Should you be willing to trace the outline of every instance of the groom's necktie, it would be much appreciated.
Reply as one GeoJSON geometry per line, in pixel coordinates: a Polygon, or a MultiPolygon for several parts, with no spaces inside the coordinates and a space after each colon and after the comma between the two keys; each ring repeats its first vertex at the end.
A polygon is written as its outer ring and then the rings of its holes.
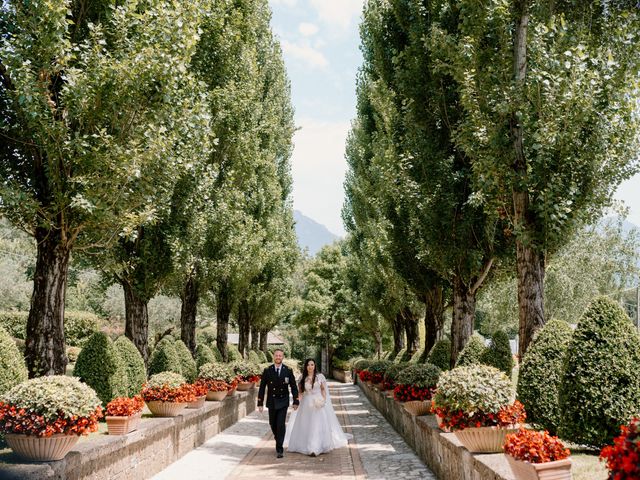
{"type": "Polygon", "coordinates": [[[280,368],[276,368],[276,373],[279,378],[280,375],[280,368]]]}

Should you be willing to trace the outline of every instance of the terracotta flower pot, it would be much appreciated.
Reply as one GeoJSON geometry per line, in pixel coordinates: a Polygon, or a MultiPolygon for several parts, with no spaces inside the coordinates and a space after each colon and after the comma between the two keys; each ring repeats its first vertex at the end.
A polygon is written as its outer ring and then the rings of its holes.
{"type": "Polygon", "coordinates": [[[417,416],[427,415],[431,413],[431,401],[424,400],[426,401],[408,401],[403,404],[403,406],[407,412],[408,412],[412,415],[417,416]]]}
{"type": "Polygon", "coordinates": [[[149,409],[155,417],[174,417],[180,415],[187,407],[188,403],[167,402],[159,401],[150,401],[146,402],[149,409]]]}
{"type": "Polygon", "coordinates": [[[571,470],[572,463],[570,458],[549,462],[537,464],[517,460],[510,455],[505,455],[516,479],[521,480],[571,480],[572,477],[571,470]]]}
{"type": "Polygon", "coordinates": [[[228,390],[216,391],[209,390],[206,396],[206,400],[211,401],[222,401],[227,397],[228,393],[228,390]]]}
{"type": "Polygon", "coordinates": [[[190,409],[198,409],[203,407],[206,401],[207,397],[207,394],[197,397],[196,401],[188,403],[187,408],[190,409]]]}
{"type": "Polygon", "coordinates": [[[250,390],[252,386],[252,382],[239,382],[237,386],[237,390],[240,391],[246,391],[250,390]]]}
{"type": "Polygon", "coordinates": [[[237,389],[237,386],[232,388],[228,390],[227,391],[227,396],[233,396],[235,393],[237,389]]]}
{"type": "Polygon", "coordinates": [[[124,435],[136,430],[140,421],[143,412],[139,412],[129,416],[107,416],[105,417],[108,428],[109,435],[124,435]]]}
{"type": "Polygon", "coordinates": [[[55,434],[50,437],[38,437],[33,435],[15,434],[7,433],[5,436],[6,441],[9,446],[16,454],[25,459],[31,461],[54,461],[63,459],[78,441],[79,437],[78,435],[55,434]]]}
{"type": "Polygon", "coordinates": [[[486,427],[481,427],[477,428],[466,428],[455,432],[457,438],[470,453],[498,453],[503,451],[503,447],[506,435],[517,432],[517,428],[486,427]]]}
{"type": "Polygon", "coordinates": [[[443,424],[444,418],[436,414],[436,418],[438,425],[439,428],[443,431],[449,433],[447,432],[451,432],[451,429],[443,424]]]}

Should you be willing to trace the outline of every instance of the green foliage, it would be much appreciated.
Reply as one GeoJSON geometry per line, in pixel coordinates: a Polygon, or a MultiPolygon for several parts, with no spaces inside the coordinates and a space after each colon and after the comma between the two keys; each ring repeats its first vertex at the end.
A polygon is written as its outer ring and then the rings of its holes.
{"type": "Polygon", "coordinates": [[[407,385],[411,385],[422,388],[427,388],[434,387],[437,383],[442,371],[441,369],[434,365],[429,363],[425,363],[423,364],[411,364],[397,374],[394,379],[396,384],[407,385]]]}
{"type": "Polygon", "coordinates": [[[366,370],[373,361],[374,360],[366,359],[357,359],[353,364],[353,368],[360,371],[362,370],[366,370]]]}
{"type": "Polygon", "coordinates": [[[421,348],[416,351],[413,355],[410,360],[410,362],[415,363],[419,363],[423,362],[424,358],[423,359],[424,353],[424,348],[421,348]]]}
{"type": "Polygon", "coordinates": [[[429,353],[428,362],[438,367],[444,371],[450,369],[451,347],[451,341],[447,339],[441,339],[436,342],[429,353]]]}
{"type": "Polygon", "coordinates": [[[250,377],[260,375],[262,372],[258,364],[251,363],[244,360],[229,363],[229,366],[235,375],[246,377],[250,377]]]}
{"type": "Polygon", "coordinates": [[[216,339],[216,331],[215,327],[209,326],[201,329],[197,331],[196,336],[197,342],[198,344],[215,345],[216,339]]]}
{"type": "Polygon", "coordinates": [[[182,374],[189,383],[191,383],[195,380],[197,373],[197,368],[196,363],[188,348],[181,339],[174,342],[174,346],[177,354],[180,361],[181,369],[182,374]]]}
{"type": "Polygon", "coordinates": [[[70,363],[75,363],[77,360],[78,356],[81,351],[81,347],[77,347],[69,346],[66,351],[67,357],[70,363]]]}
{"type": "Polygon", "coordinates": [[[173,372],[182,375],[182,365],[173,341],[169,338],[165,337],[156,345],[150,357],[148,370],[150,375],[152,375],[163,372],[173,372]]]}
{"type": "MultiPolygon", "coordinates": [[[[64,322],[65,340],[67,345],[81,347],[94,332],[98,331],[100,321],[99,317],[90,312],[84,312],[65,310],[64,322]]],[[[0,312],[0,326],[2,326],[14,337],[20,339],[25,340],[28,312],[12,311],[0,312]]]]}
{"type": "Polygon", "coordinates": [[[234,362],[243,360],[243,358],[241,354],[238,349],[238,346],[234,344],[227,344],[228,361],[230,362],[234,362]]]}
{"type": "Polygon", "coordinates": [[[464,348],[461,352],[456,362],[456,366],[464,366],[478,364],[482,364],[481,358],[486,349],[485,343],[483,337],[478,334],[473,334],[464,348]]]}
{"type": "Polygon", "coordinates": [[[214,343],[210,348],[214,356],[216,362],[221,362],[223,361],[223,357],[220,351],[216,345],[214,343]]]}
{"type": "Polygon", "coordinates": [[[127,383],[128,396],[133,396],[139,393],[143,385],[147,379],[146,368],[142,356],[131,340],[124,336],[120,336],[115,340],[114,345],[126,368],[128,382],[127,383]]]}
{"type": "Polygon", "coordinates": [[[497,330],[492,336],[491,342],[489,346],[482,354],[480,359],[480,363],[492,366],[504,372],[508,376],[510,376],[513,368],[513,360],[508,335],[503,330],[497,330]]]}
{"type": "Polygon", "coordinates": [[[201,366],[207,363],[213,363],[217,361],[217,360],[212,351],[206,344],[200,343],[196,346],[196,366],[199,371],[201,366]]]}
{"type": "Polygon", "coordinates": [[[504,373],[493,367],[482,365],[469,365],[455,368],[442,374],[437,384],[437,390],[434,396],[435,403],[441,407],[447,407],[453,411],[461,410],[469,414],[480,411],[486,413],[497,413],[501,408],[513,403],[515,395],[514,389],[510,379],[504,373]]]}
{"type": "Polygon", "coordinates": [[[552,320],[545,325],[543,329],[539,331],[533,342],[529,347],[520,366],[517,389],[518,399],[524,404],[527,414],[527,420],[540,428],[548,431],[553,435],[557,434],[561,418],[558,395],[563,373],[564,362],[566,353],[572,334],[572,328],[564,321],[552,320]]]}
{"type": "Polygon", "coordinates": [[[177,388],[186,383],[185,378],[181,375],[174,372],[166,371],[159,373],[155,374],[150,377],[147,383],[147,387],[154,388],[168,387],[169,388],[177,388]]]}
{"type": "Polygon", "coordinates": [[[0,327],[0,396],[16,385],[27,379],[27,370],[24,362],[24,358],[17,347],[14,341],[4,328],[0,327]]]}
{"type": "MultiPolygon", "coordinates": [[[[248,361],[257,365],[264,362],[256,351],[251,350],[248,352],[247,359],[248,361]]],[[[264,361],[266,361],[266,357],[265,359],[264,361]]]]}
{"type": "Polygon", "coordinates": [[[384,376],[384,380],[391,380],[396,382],[398,377],[400,373],[410,365],[408,362],[401,362],[397,363],[393,362],[386,370],[384,376]]]}
{"type": "Polygon", "coordinates": [[[223,381],[230,383],[235,379],[236,375],[230,365],[231,364],[219,363],[208,363],[201,366],[198,373],[198,377],[208,380],[218,380],[223,381]]]}
{"type": "Polygon", "coordinates": [[[343,370],[348,371],[351,367],[351,362],[347,361],[334,357],[331,361],[332,368],[339,370],[343,370]]]}
{"type": "Polygon", "coordinates": [[[372,373],[378,373],[383,374],[387,371],[386,370],[394,363],[387,360],[379,360],[371,362],[367,368],[368,371],[372,373]]]}
{"type": "Polygon", "coordinates": [[[26,327],[28,312],[20,311],[2,311],[0,314],[0,327],[3,327],[12,337],[24,340],[26,332],[26,327]]]}
{"type": "Polygon", "coordinates": [[[598,448],[611,442],[619,432],[619,428],[640,412],[640,337],[624,311],[617,303],[605,296],[593,301],[580,319],[568,347],[559,395],[560,411],[560,423],[559,434],[566,440],[598,448]]]}
{"type": "Polygon", "coordinates": [[[407,350],[408,349],[404,348],[397,353],[393,360],[396,363],[407,361],[408,359],[405,358],[407,351],[407,350]]]}
{"type": "Polygon", "coordinates": [[[101,405],[101,401],[94,390],[89,386],[81,382],[76,377],[62,376],[47,376],[30,379],[14,387],[2,396],[2,401],[18,408],[23,408],[28,411],[32,411],[44,417],[45,421],[52,421],[56,419],[62,414],[67,417],[86,417],[94,413],[97,408],[101,405]]]}
{"type": "Polygon", "coordinates": [[[78,357],[72,374],[94,389],[105,407],[108,402],[117,397],[128,395],[128,378],[125,364],[118,351],[109,337],[101,332],[95,332],[86,342],[78,357]]]}
{"type": "Polygon", "coordinates": [[[268,361],[266,353],[260,350],[258,350],[257,353],[260,360],[259,363],[267,363],[268,361]]]}

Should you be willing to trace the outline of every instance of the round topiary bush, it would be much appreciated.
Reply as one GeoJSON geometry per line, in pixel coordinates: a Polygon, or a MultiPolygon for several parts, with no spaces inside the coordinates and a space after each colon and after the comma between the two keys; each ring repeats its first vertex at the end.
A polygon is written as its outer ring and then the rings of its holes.
{"type": "Polygon", "coordinates": [[[420,388],[430,388],[436,385],[441,374],[441,369],[434,365],[429,363],[423,364],[410,364],[396,375],[395,383],[398,385],[408,385],[420,388]]]}
{"type": "Polygon", "coordinates": [[[392,363],[386,370],[384,374],[383,380],[395,384],[398,376],[403,370],[409,366],[409,363],[405,362],[397,363],[392,363]]]}
{"type": "Polygon", "coordinates": [[[265,352],[258,350],[257,353],[259,357],[260,361],[259,363],[266,363],[269,361],[265,352]]]}
{"type": "Polygon", "coordinates": [[[491,342],[488,348],[487,347],[481,356],[481,363],[492,366],[504,372],[507,376],[511,376],[513,365],[513,359],[508,335],[503,330],[497,330],[492,336],[491,342]]]}
{"type": "Polygon", "coordinates": [[[623,309],[613,300],[604,297],[594,300],[583,314],[568,346],[559,395],[560,413],[559,436],[573,442],[597,448],[610,443],[617,434],[620,426],[627,423],[640,412],[640,337],[623,309]]]}
{"type": "Polygon", "coordinates": [[[529,422],[547,431],[553,435],[557,434],[560,421],[560,415],[558,394],[563,372],[564,359],[573,332],[570,326],[565,322],[557,320],[551,320],[539,332],[527,350],[520,368],[517,389],[518,399],[525,405],[529,422]]]}
{"type": "Polygon", "coordinates": [[[196,379],[197,373],[197,368],[196,363],[189,350],[182,340],[177,340],[174,344],[177,353],[180,361],[182,374],[187,381],[187,382],[192,383],[196,379]]]}
{"type": "Polygon", "coordinates": [[[361,358],[363,359],[356,360],[353,364],[353,368],[358,371],[365,370],[367,369],[372,362],[372,360],[361,358]]]}
{"type": "Polygon", "coordinates": [[[232,362],[244,360],[238,349],[237,345],[233,344],[227,344],[227,350],[228,362],[232,362]]]}
{"type": "Polygon", "coordinates": [[[203,344],[198,344],[196,347],[196,356],[195,360],[196,362],[196,366],[198,370],[203,365],[207,363],[212,363],[216,362],[216,358],[211,349],[207,345],[203,344]]]}
{"type": "Polygon", "coordinates": [[[151,376],[148,381],[145,385],[148,388],[159,388],[166,387],[172,389],[178,388],[187,383],[185,378],[181,375],[174,372],[169,371],[165,371],[151,376]]]}
{"type": "Polygon", "coordinates": [[[262,360],[256,351],[250,350],[248,353],[247,360],[257,365],[258,364],[262,363],[262,360]]]}
{"type": "Polygon", "coordinates": [[[149,375],[151,376],[163,372],[173,372],[182,375],[182,368],[179,356],[172,340],[165,336],[163,339],[159,341],[152,353],[149,362],[149,375]]]}
{"type": "Polygon", "coordinates": [[[211,326],[203,328],[196,333],[196,339],[198,344],[203,344],[210,345],[215,344],[216,340],[216,328],[211,326]]]}
{"type": "Polygon", "coordinates": [[[429,353],[428,362],[438,367],[442,370],[450,370],[451,344],[450,340],[446,339],[441,339],[436,342],[429,353]]]}
{"type": "Polygon", "coordinates": [[[395,365],[394,363],[387,360],[377,360],[370,363],[367,369],[372,375],[372,380],[374,383],[378,383],[382,381],[384,377],[385,372],[391,365],[395,365]]]}
{"type": "Polygon", "coordinates": [[[114,398],[127,395],[128,391],[128,379],[125,365],[111,339],[104,332],[95,332],[87,341],[79,354],[72,374],[92,388],[105,406],[114,398]]]}
{"type": "Polygon", "coordinates": [[[127,386],[128,396],[133,396],[139,394],[143,385],[147,381],[146,369],[143,357],[131,340],[124,336],[121,336],[115,340],[114,345],[125,366],[128,381],[127,386]]]}
{"type": "Polygon", "coordinates": [[[25,364],[24,359],[12,337],[7,332],[4,328],[0,328],[0,396],[20,383],[27,380],[27,370],[25,364]]]}
{"type": "Polygon", "coordinates": [[[215,342],[209,346],[214,356],[216,362],[221,362],[223,361],[223,357],[220,351],[215,344],[215,342]]]}
{"type": "Polygon", "coordinates": [[[456,362],[456,366],[464,366],[478,364],[482,364],[481,358],[486,349],[484,338],[475,332],[471,337],[466,345],[460,353],[456,362]]]}

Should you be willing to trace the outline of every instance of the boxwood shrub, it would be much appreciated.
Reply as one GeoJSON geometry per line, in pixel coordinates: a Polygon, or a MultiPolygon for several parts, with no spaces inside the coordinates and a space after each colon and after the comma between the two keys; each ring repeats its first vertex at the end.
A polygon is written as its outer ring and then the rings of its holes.
{"type": "Polygon", "coordinates": [[[228,362],[234,362],[236,361],[243,360],[243,358],[237,346],[238,345],[227,343],[228,362]]]}
{"type": "Polygon", "coordinates": [[[197,370],[203,365],[207,363],[213,363],[217,361],[211,349],[205,344],[200,343],[196,347],[196,355],[195,359],[196,363],[197,370]]]}
{"type": "Polygon", "coordinates": [[[249,351],[247,357],[247,359],[251,362],[255,364],[259,364],[263,362],[261,358],[256,351],[250,350],[249,351]]]}
{"type": "Polygon", "coordinates": [[[196,363],[189,350],[182,340],[176,340],[174,344],[181,366],[181,371],[184,378],[190,383],[195,381],[197,373],[197,368],[196,363]]]}
{"type": "MultiPolygon", "coordinates": [[[[95,332],[99,330],[99,317],[91,312],[66,310],[64,316],[64,321],[65,341],[67,346],[71,346],[82,347],[89,337],[95,332]]],[[[26,339],[26,328],[28,312],[23,311],[0,311],[0,326],[4,327],[12,337],[24,340],[26,339]]]]}
{"type": "Polygon", "coordinates": [[[560,415],[558,394],[561,380],[563,375],[563,367],[566,353],[572,334],[572,329],[565,321],[551,320],[539,332],[527,350],[520,367],[517,389],[518,399],[524,404],[529,422],[553,435],[557,435],[560,419],[560,415]]]}
{"type": "Polygon", "coordinates": [[[410,363],[407,367],[400,371],[396,376],[395,383],[401,385],[412,385],[421,388],[427,388],[434,387],[437,383],[441,373],[441,369],[434,365],[429,363],[419,364],[410,363]]]}
{"type": "Polygon", "coordinates": [[[467,344],[460,353],[456,362],[456,366],[462,366],[478,364],[482,364],[481,358],[487,347],[486,347],[484,339],[481,335],[474,333],[469,340],[467,344]]]}
{"type": "Polygon", "coordinates": [[[441,339],[436,342],[429,353],[428,362],[436,366],[442,370],[450,370],[451,344],[450,339],[441,339]]]}
{"type": "Polygon", "coordinates": [[[79,355],[74,367],[73,374],[93,389],[101,400],[104,406],[114,398],[128,394],[128,379],[125,365],[111,339],[104,332],[95,332],[86,342],[79,355]]]}
{"type": "Polygon", "coordinates": [[[401,362],[399,363],[392,363],[386,370],[384,375],[384,379],[395,383],[399,374],[406,368],[411,364],[407,362],[401,362]]]}
{"type": "Polygon", "coordinates": [[[480,363],[492,366],[502,371],[508,376],[510,377],[513,369],[513,359],[510,346],[509,338],[506,332],[498,329],[492,336],[489,347],[485,349],[480,359],[480,363]]]}
{"type": "Polygon", "coordinates": [[[580,319],[568,347],[560,390],[560,436],[572,442],[598,448],[613,441],[621,425],[627,424],[631,418],[640,412],[640,336],[624,311],[613,299],[602,297],[592,302],[580,319]]]}
{"type": "Polygon", "coordinates": [[[0,327],[0,396],[16,385],[27,380],[27,370],[25,365],[24,358],[13,339],[5,329],[0,327]]]}
{"type": "Polygon", "coordinates": [[[149,376],[159,373],[167,371],[173,372],[182,375],[182,368],[180,360],[172,339],[165,337],[158,342],[150,357],[148,370],[149,376]]]}
{"type": "Polygon", "coordinates": [[[124,336],[120,336],[115,340],[114,345],[120,357],[124,363],[127,374],[127,390],[130,397],[140,393],[143,385],[147,379],[145,363],[141,354],[131,340],[124,336]]]}

